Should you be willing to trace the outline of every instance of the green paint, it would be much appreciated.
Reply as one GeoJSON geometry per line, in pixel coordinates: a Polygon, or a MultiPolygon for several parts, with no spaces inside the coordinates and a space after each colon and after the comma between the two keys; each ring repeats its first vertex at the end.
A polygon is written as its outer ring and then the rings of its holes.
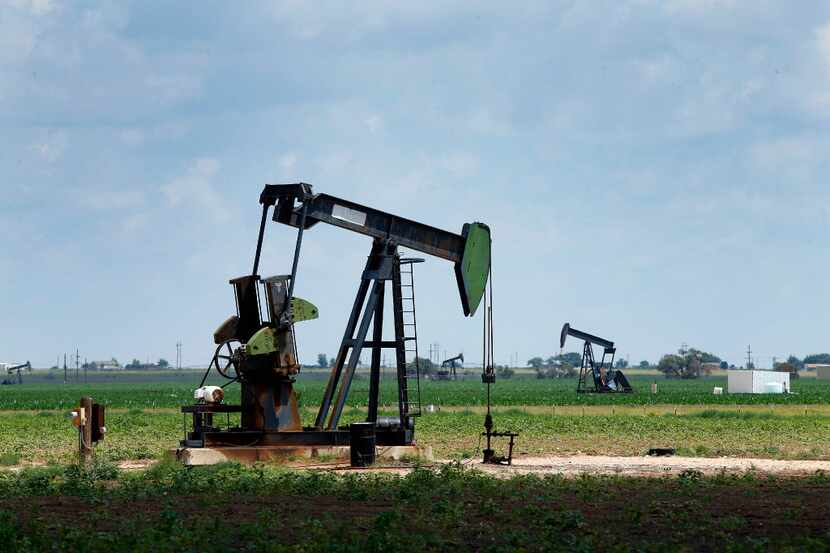
{"type": "Polygon", "coordinates": [[[308,301],[297,297],[292,298],[292,305],[293,321],[295,322],[317,319],[319,315],[318,308],[308,301]]]}
{"type": "Polygon", "coordinates": [[[246,352],[250,355],[258,355],[278,352],[275,329],[266,326],[255,333],[246,344],[246,352]]]}
{"type": "Polygon", "coordinates": [[[464,312],[466,316],[474,315],[484,294],[489,274],[491,258],[491,240],[489,227],[481,223],[465,224],[461,234],[466,238],[465,246],[461,262],[456,264],[456,274],[464,312]]]}

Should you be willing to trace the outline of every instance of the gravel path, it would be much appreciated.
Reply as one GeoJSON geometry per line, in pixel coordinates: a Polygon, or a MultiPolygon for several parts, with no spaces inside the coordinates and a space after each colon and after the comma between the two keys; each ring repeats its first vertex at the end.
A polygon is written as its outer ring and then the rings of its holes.
{"type": "Polygon", "coordinates": [[[821,470],[830,474],[830,461],[800,460],[777,460],[742,458],[650,457],[574,456],[561,456],[557,457],[515,457],[513,467],[484,465],[477,460],[467,465],[487,472],[506,475],[525,474],[552,474],[575,475],[586,473],[595,474],[634,476],[653,476],[676,475],[688,470],[700,471],[705,474],[754,472],[766,474],[795,475],[809,475],[821,470]]]}

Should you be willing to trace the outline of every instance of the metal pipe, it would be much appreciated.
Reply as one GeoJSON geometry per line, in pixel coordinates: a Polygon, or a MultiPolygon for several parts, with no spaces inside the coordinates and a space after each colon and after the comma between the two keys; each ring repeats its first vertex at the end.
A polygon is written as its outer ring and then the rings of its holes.
{"type": "Polygon", "coordinates": [[[288,293],[287,304],[287,308],[290,309],[292,300],[299,258],[301,247],[307,212],[307,204],[305,201],[303,204],[294,255],[288,293]]]}
{"type": "Polygon", "coordinates": [[[267,215],[269,206],[265,203],[263,206],[262,214],[257,243],[256,252],[252,271],[252,275],[256,275],[259,267],[261,252],[264,236],[265,227],[267,219],[267,215]]]}

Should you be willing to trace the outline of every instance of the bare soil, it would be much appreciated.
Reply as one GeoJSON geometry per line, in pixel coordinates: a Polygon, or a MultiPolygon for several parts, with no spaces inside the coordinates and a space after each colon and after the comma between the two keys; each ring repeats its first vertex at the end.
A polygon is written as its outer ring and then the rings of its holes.
{"type": "Polygon", "coordinates": [[[577,456],[523,457],[514,458],[513,466],[503,466],[483,465],[477,459],[464,463],[489,473],[510,476],[520,474],[549,474],[576,475],[583,474],[649,477],[681,474],[686,471],[697,471],[709,475],[722,473],[735,474],[750,472],[769,475],[794,476],[812,475],[822,471],[830,474],[830,461],[804,460],[780,460],[724,457],[718,458],[683,457],[636,457],[590,456],[579,455],[577,456]]]}

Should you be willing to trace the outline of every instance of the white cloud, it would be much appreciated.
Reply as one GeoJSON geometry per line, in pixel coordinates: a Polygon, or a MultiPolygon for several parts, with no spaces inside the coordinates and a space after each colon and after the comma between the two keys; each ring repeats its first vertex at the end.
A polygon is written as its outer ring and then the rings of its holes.
{"type": "Polygon", "coordinates": [[[227,221],[228,214],[221,196],[214,187],[213,181],[220,168],[220,162],[213,158],[200,158],[193,161],[183,175],[174,178],[160,188],[162,192],[166,197],[170,207],[187,207],[195,205],[205,210],[216,223],[227,221]]]}
{"type": "Polygon", "coordinates": [[[28,11],[37,16],[49,14],[55,10],[55,5],[52,0],[6,0],[12,7],[28,11]]]}

